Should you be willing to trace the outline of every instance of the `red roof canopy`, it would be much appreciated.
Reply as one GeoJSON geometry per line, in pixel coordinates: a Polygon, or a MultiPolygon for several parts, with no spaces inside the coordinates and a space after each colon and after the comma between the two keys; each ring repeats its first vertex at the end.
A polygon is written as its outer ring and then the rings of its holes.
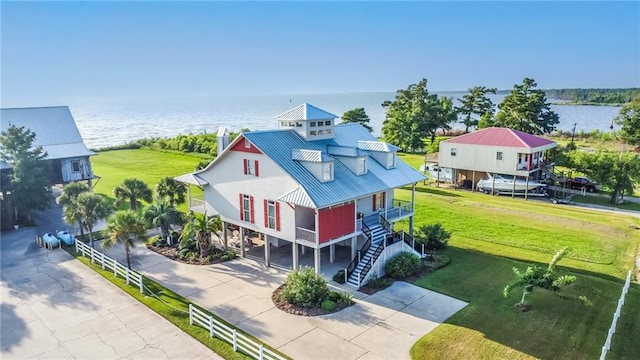
{"type": "Polygon", "coordinates": [[[547,139],[520,131],[507,128],[502,128],[492,127],[459,136],[446,140],[446,142],[452,143],[497,146],[511,147],[530,148],[535,148],[556,143],[547,139]]]}

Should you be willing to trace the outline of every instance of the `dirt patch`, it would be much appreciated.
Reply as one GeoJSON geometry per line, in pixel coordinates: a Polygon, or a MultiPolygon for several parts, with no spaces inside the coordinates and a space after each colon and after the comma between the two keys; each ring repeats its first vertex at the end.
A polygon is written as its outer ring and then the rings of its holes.
{"type": "Polygon", "coordinates": [[[153,245],[146,245],[147,248],[172,260],[180,262],[187,264],[196,265],[207,265],[220,263],[225,261],[214,255],[213,254],[205,258],[199,257],[191,259],[185,258],[183,259],[179,257],[180,251],[177,245],[171,246],[162,247],[158,247],[153,245]]]}
{"type": "Polygon", "coordinates": [[[353,300],[348,304],[341,302],[337,302],[334,311],[327,311],[321,308],[320,306],[307,308],[291,304],[286,301],[279,296],[281,291],[284,286],[284,283],[274,291],[271,298],[275,306],[279,309],[283,311],[294,315],[307,316],[313,316],[324,315],[334,313],[339,311],[354,304],[353,300]]]}

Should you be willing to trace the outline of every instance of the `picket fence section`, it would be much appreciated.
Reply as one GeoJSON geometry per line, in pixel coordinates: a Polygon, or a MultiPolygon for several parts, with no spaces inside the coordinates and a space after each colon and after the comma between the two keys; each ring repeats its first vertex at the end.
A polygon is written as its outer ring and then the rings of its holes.
{"type": "MultiPolygon", "coordinates": [[[[255,359],[264,360],[284,360],[285,358],[261,344],[251,339],[234,328],[227,325],[217,320],[209,314],[189,304],[189,312],[190,324],[203,327],[208,329],[211,337],[217,337],[225,341],[233,346],[234,351],[240,351],[255,359]]],[[[143,276],[140,274],[128,268],[114,259],[78,240],[75,240],[75,251],[80,253],[85,257],[90,258],[92,263],[99,264],[103,270],[109,270],[113,272],[114,276],[124,278],[127,284],[138,286],[142,294],[144,291],[143,276]]]]}
{"type": "Polygon", "coordinates": [[[600,360],[605,360],[607,353],[610,349],[612,338],[615,332],[617,324],[618,319],[620,316],[622,307],[624,303],[625,298],[630,286],[631,276],[631,271],[629,271],[623,288],[621,296],[619,299],[616,311],[614,314],[612,323],[610,329],[609,329],[607,338],[601,352],[600,360]]]}

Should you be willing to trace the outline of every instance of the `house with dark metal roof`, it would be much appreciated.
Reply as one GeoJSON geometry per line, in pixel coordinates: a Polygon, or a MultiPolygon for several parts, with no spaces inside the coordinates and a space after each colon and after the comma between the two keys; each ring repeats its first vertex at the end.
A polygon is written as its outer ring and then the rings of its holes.
{"type": "Polygon", "coordinates": [[[226,225],[230,224],[239,229],[240,239],[240,254],[245,255],[245,231],[260,233],[265,240],[264,262],[270,265],[270,247],[291,247],[292,268],[298,268],[299,252],[313,251],[315,270],[320,273],[323,252],[328,252],[329,265],[335,263],[336,249],[348,249],[350,263],[344,267],[347,282],[359,288],[371,274],[383,275],[383,261],[399,250],[415,251],[412,239],[415,184],[426,177],[396,157],[399,148],[378,140],[359,124],[335,125],[337,116],[306,103],[276,117],[278,130],[243,132],[221,152],[216,159],[203,170],[181,176],[175,179],[204,189],[204,203],[189,203],[194,210],[206,211],[210,215],[218,215],[226,225]],[[404,186],[411,187],[411,201],[396,199],[394,190],[404,186]],[[408,233],[394,231],[393,223],[408,218],[410,229],[408,233]]]}
{"type": "MultiPolygon", "coordinates": [[[[10,108],[0,109],[0,116],[1,130],[5,131],[12,126],[23,127],[30,130],[36,134],[33,147],[41,146],[47,154],[49,177],[52,184],[61,184],[73,181],[88,181],[90,186],[93,178],[93,174],[89,157],[96,154],[86,147],[70,111],[67,106],[56,106],[54,107],[10,108]]],[[[3,164],[4,167],[11,167],[11,164],[3,164]]]]}
{"type": "Polygon", "coordinates": [[[541,180],[545,175],[550,167],[554,166],[555,149],[557,145],[554,141],[513,129],[492,127],[475,131],[440,142],[439,148],[438,165],[443,168],[453,168],[455,183],[465,183],[473,189],[479,181],[487,174],[496,174],[507,175],[526,180],[541,180]]]}

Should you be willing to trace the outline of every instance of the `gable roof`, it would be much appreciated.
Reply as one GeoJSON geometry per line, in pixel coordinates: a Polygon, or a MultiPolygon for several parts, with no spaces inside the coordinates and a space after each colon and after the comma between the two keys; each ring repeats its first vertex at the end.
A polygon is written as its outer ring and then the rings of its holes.
{"type": "Polygon", "coordinates": [[[493,127],[479,130],[452,138],[444,141],[449,143],[477,145],[498,146],[522,148],[526,148],[551,147],[556,144],[555,142],[544,138],[520,131],[507,128],[493,127]]]}
{"type": "Polygon", "coordinates": [[[67,106],[57,106],[55,107],[11,108],[6,108],[0,109],[0,125],[2,131],[7,131],[8,128],[13,125],[20,127],[24,127],[34,132],[36,136],[32,146],[42,146],[47,153],[47,159],[55,159],[95,155],[95,153],[87,149],[82,138],[71,113],[67,106]]]}
{"type": "Polygon", "coordinates": [[[339,117],[335,115],[307,103],[304,103],[277,116],[275,120],[323,120],[334,119],[339,117]]]}
{"type": "Polygon", "coordinates": [[[282,196],[278,200],[302,206],[320,208],[354,199],[374,193],[424,180],[425,176],[399,159],[394,169],[386,169],[375,161],[368,161],[368,173],[361,175],[356,175],[339,161],[334,161],[334,180],[327,182],[320,181],[299,162],[292,158],[292,150],[299,149],[313,150],[323,153],[328,146],[349,147],[355,148],[358,140],[376,141],[375,137],[358,124],[335,125],[333,139],[307,141],[293,130],[287,129],[249,132],[243,134],[246,138],[294,179],[300,187],[282,196]]]}

